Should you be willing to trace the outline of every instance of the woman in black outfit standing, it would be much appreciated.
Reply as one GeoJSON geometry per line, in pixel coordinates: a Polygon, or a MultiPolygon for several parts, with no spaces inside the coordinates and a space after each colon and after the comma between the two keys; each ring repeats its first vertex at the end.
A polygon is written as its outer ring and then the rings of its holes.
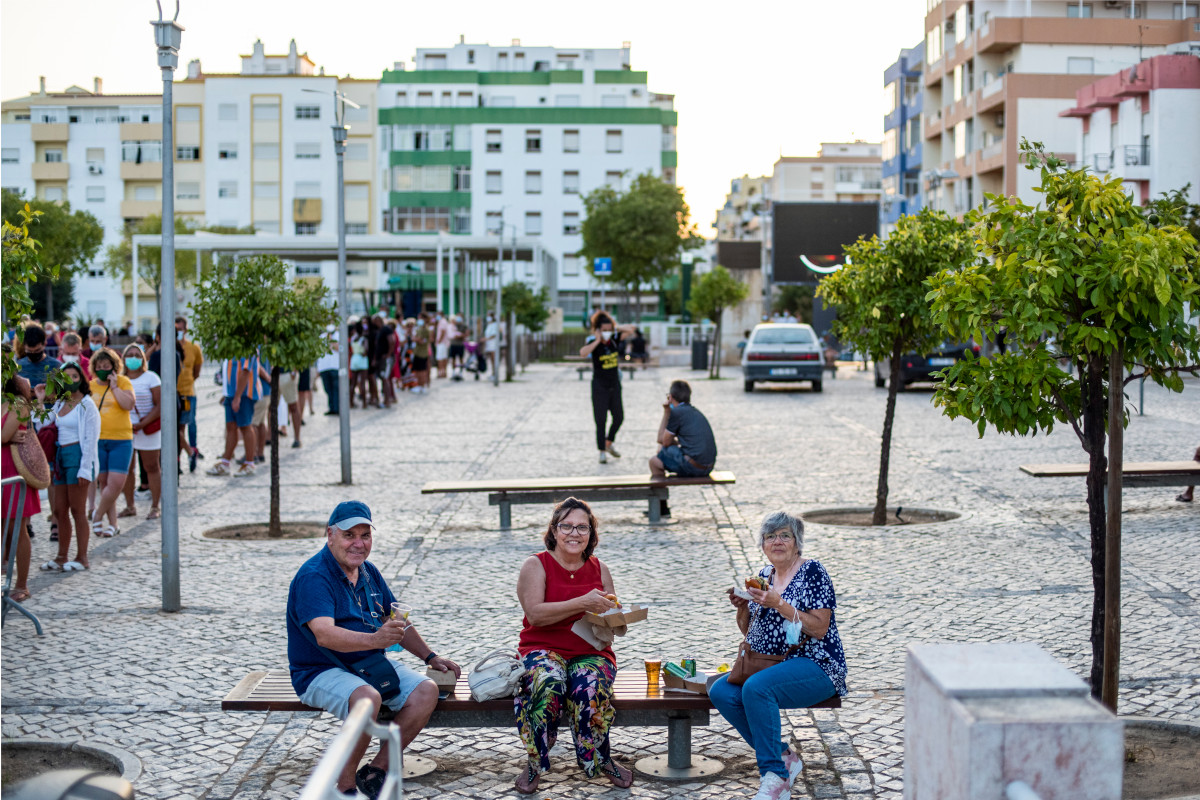
{"type": "Polygon", "coordinates": [[[613,448],[613,441],[623,421],[623,408],[619,369],[620,362],[619,343],[622,334],[632,334],[635,329],[633,325],[616,326],[613,319],[606,311],[601,310],[592,315],[591,322],[592,333],[580,351],[580,357],[590,357],[593,365],[592,398],[596,430],[596,439],[600,463],[606,463],[608,454],[618,459],[621,455],[613,448]],[[611,421],[606,434],[606,423],[611,413],[611,421]]]}

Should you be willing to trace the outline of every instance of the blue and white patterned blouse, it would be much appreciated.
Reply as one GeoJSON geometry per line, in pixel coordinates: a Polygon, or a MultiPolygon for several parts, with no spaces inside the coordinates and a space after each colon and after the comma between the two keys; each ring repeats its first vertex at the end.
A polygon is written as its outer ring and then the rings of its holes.
{"type": "MultiPolygon", "coordinates": [[[[788,658],[806,657],[816,662],[829,677],[839,695],[844,696],[848,693],[845,680],[847,668],[836,621],[836,601],[833,584],[825,568],[817,560],[811,559],[803,564],[791,581],[780,593],[784,601],[803,612],[826,608],[831,610],[829,627],[823,639],[818,640],[806,634],[802,635],[801,649],[792,653],[788,658]]],[[[757,652],[774,655],[783,655],[788,649],[784,627],[785,619],[777,610],[764,608],[750,600],[749,607],[753,622],[747,637],[750,647],[757,652]]],[[[773,565],[759,570],[759,576],[770,579],[774,571],[773,565]]]]}

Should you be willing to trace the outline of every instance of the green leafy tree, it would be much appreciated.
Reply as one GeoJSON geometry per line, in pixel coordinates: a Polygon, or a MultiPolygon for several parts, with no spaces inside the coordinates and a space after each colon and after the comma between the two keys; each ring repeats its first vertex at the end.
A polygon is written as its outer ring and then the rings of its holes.
{"type": "MultiPolygon", "coordinates": [[[[643,286],[659,284],[668,275],[677,270],[684,250],[699,247],[703,242],[689,220],[690,213],[681,189],[647,172],[634,178],[628,190],[623,192],[608,186],[599,187],[583,198],[586,215],[582,228],[584,245],[580,255],[588,265],[597,257],[612,257],[613,271],[610,282],[622,287],[625,305],[629,305],[643,286]]],[[[640,303],[635,305],[635,320],[640,323],[640,303]]]]}
{"type": "MultiPolygon", "coordinates": [[[[132,250],[132,236],[141,234],[162,235],[162,219],[160,215],[150,215],[125,228],[121,242],[107,248],[104,257],[105,268],[109,275],[119,280],[131,280],[133,267],[132,250]]],[[[151,287],[155,296],[156,306],[161,304],[162,278],[161,247],[142,245],[139,249],[138,267],[141,279],[151,287]]],[[[197,252],[192,250],[175,250],[175,277],[177,286],[191,285],[197,282],[196,264],[197,252]]],[[[241,234],[255,233],[254,227],[235,228],[216,226],[199,227],[194,221],[176,215],[174,232],[178,235],[192,234],[201,230],[214,233],[241,234]]],[[[220,266],[228,267],[231,261],[227,256],[215,260],[212,253],[203,253],[200,280],[209,280],[220,266]]]]}
{"type": "Polygon", "coordinates": [[[502,288],[502,307],[506,315],[510,311],[514,313],[518,324],[524,325],[531,332],[540,331],[549,317],[549,295],[546,287],[541,287],[536,293],[523,281],[513,281],[502,288]]]}
{"type": "Polygon", "coordinates": [[[813,318],[813,301],[815,294],[815,287],[811,285],[800,285],[790,284],[781,286],[778,293],[773,299],[772,310],[777,313],[791,313],[803,324],[812,324],[813,318]]]}
{"type": "Polygon", "coordinates": [[[749,295],[749,286],[736,278],[723,266],[715,265],[712,270],[700,276],[692,290],[688,305],[691,312],[697,316],[711,320],[716,324],[713,358],[710,367],[710,378],[719,378],[720,372],[721,342],[721,318],[724,311],[741,303],[749,295]]]}
{"type": "MultiPolygon", "coordinates": [[[[305,369],[330,350],[325,334],[326,326],[338,323],[338,315],[328,288],[322,283],[299,281],[289,283],[287,266],[275,256],[258,256],[234,264],[227,276],[199,285],[192,306],[192,326],[208,357],[216,360],[246,358],[257,353],[271,365],[271,388],[273,397],[279,397],[279,376],[285,371],[305,369]]],[[[279,436],[272,437],[269,536],[280,537],[279,436]]],[[[278,403],[270,403],[269,430],[278,431],[278,403]]]]}
{"type": "Polygon", "coordinates": [[[37,237],[40,244],[39,262],[47,268],[32,281],[30,293],[33,303],[31,314],[36,318],[48,321],[66,317],[74,304],[74,277],[79,268],[94,259],[103,241],[104,229],[95,216],[86,211],[71,211],[69,203],[58,203],[34,198],[27,202],[19,192],[3,189],[1,203],[4,220],[16,223],[20,212],[26,205],[38,214],[37,237]]]}
{"type": "Polygon", "coordinates": [[[1002,433],[1028,435],[1069,424],[1090,459],[1087,481],[1093,586],[1091,683],[1093,695],[1101,692],[1104,642],[1106,434],[1109,392],[1124,390],[1108,384],[1109,362],[1115,352],[1132,372],[1124,384],[1144,376],[1173,391],[1183,390],[1180,372],[1200,370],[1200,332],[1185,316],[1185,303],[1195,309],[1200,298],[1200,269],[1197,265],[1197,241],[1169,208],[1138,208],[1123,189],[1120,180],[1067,169],[1063,161],[1043,154],[1041,144],[1022,141],[1023,158],[1030,169],[1040,170],[1042,202],[1032,207],[1015,198],[987,195],[992,207],[967,215],[986,259],[939,272],[930,282],[929,299],[935,319],[956,336],[992,336],[1005,328],[1010,347],[1005,354],[955,364],[933,398],[951,418],[962,416],[976,423],[981,437],[989,426],[1002,433]]]}
{"type": "Polygon", "coordinates": [[[925,298],[927,291],[926,280],[941,271],[960,268],[976,256],[966,225],[940,212],[924,209],[919,214],[900,217],[892,234],[884,241],[876,235],[845,247],[847,264],[821,281],[816,294],[838,311],[831,330],[835,336],[876,361],[887,358],[890,366],[873,524],[881,525],[886,523],[890,450],[897,393],[900,385],[901,355],[910,352],[928,352],[941,342],[946,332],[935,322],[925,298]]]}
{"type": "MultiPolygon", "coordinates": [[[[6,210],[3,221],[2,260],[0,272],[0,288],[5,325],[14,325],[18,342],[23,341],[24,331],[18,321],[32,310],[33,303],[28,290],[28,284],[34,282],[44,271],[38,259],[39,242],[30,236],[29,227],[38,220],[41,214],[26,203],[13,217],[13,222],[9,222],[9,215],[6,210]]],[[[19,371],[14,358],[0,358],[3,386],[19,371]]],[[[3,400],[11,405],[15,398],[6,392],[3,400]]]]}

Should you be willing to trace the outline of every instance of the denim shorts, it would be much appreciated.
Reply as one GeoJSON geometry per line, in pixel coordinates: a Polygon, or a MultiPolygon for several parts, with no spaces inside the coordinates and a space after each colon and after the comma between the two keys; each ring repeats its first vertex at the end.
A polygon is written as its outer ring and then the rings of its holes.
{"type": "Polygon", "coordinates": [[[186,426],[194,423],[196,419],[196,396],[185,396],[181,396],[188,408],[179,410],[178,426],[186,426]]]}
{"type": "MultiPolygon", "coordinates": [[[[304,694],[299,698],[304,704],[324,710],[343,720],[347,718],[349,711],[349,702],[351,694],[360,687],[369,685],[366,681],[345,669],[334,667],[319,673],[310,683],[304,694]]],[[[395,711],[399,711],[419,684],[429,679],[422,674],[404,665],[389,659],[397,675],[399,687],[399,693],[386,702],[387,706],[395,711]]]]}
{"type": "MultiPolygon", "coordinates": [[[[78,473],[82,456],[82,449],[79,443],[60,445],[57,448],[53,473],[53,485],[74,485],[78,483],[78,473]]],[[[92,480],[92,476],[84,475],[85,480],[92,480]]]]}
{"type": "Polygon", "coordinates": [[[672,445],[661,448],[657,455],[658,459],[662,462],[667,472],[674,473],[681,477],[703,477],[709,473],[697,470],[685,459],[681,449],[678,445],[672,445]]]}
{"type": "Polygon", "coordinates": [[[226,423],[233,423],[239,428],[243,428],[250,427],[253,419],[255,402],[247,397],[242,398],[236,415],[232,407],[232,398],[226,397],[224,403],[226,423]]]}
{"type": "Polygon", "coordinates": [[[98,471],[102,474],[106,472],[123,474],[128,472],[133,454],[133,439],[114,440],[101,438],[98,442],[99,467],[98,471]]]}

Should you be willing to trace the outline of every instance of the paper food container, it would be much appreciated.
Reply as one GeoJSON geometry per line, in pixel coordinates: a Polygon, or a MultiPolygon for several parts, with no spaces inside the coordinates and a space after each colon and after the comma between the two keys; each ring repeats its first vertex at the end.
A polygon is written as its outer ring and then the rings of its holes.
{"type": "Polygon", "coordinates": [[[453,671],[449,671],[443,672],[439,670],[431,667],[427,669],[426,676],[435,682],[440,689],[453,690],[457,683],[457,679],[453,671]]]}
{"type": "Polygon", "coordinates": [[[613,628],[619,627],[647,619],[649,609],[645,606],[633,604],[621,608],[613,609],[599,615],[589,612],[585,612],[585,619],[592,624],[613,628]]]}
{"type": "Polygon", "coordinates": [[[670,673],[664,670],[662,674],[662,679],[666,687],[670,689],[683,690],[694,692],[700,694],[707,695],[707,680],[709,676],[706,673],[698,671],[695,677],[684,679],[670,673]]]}

